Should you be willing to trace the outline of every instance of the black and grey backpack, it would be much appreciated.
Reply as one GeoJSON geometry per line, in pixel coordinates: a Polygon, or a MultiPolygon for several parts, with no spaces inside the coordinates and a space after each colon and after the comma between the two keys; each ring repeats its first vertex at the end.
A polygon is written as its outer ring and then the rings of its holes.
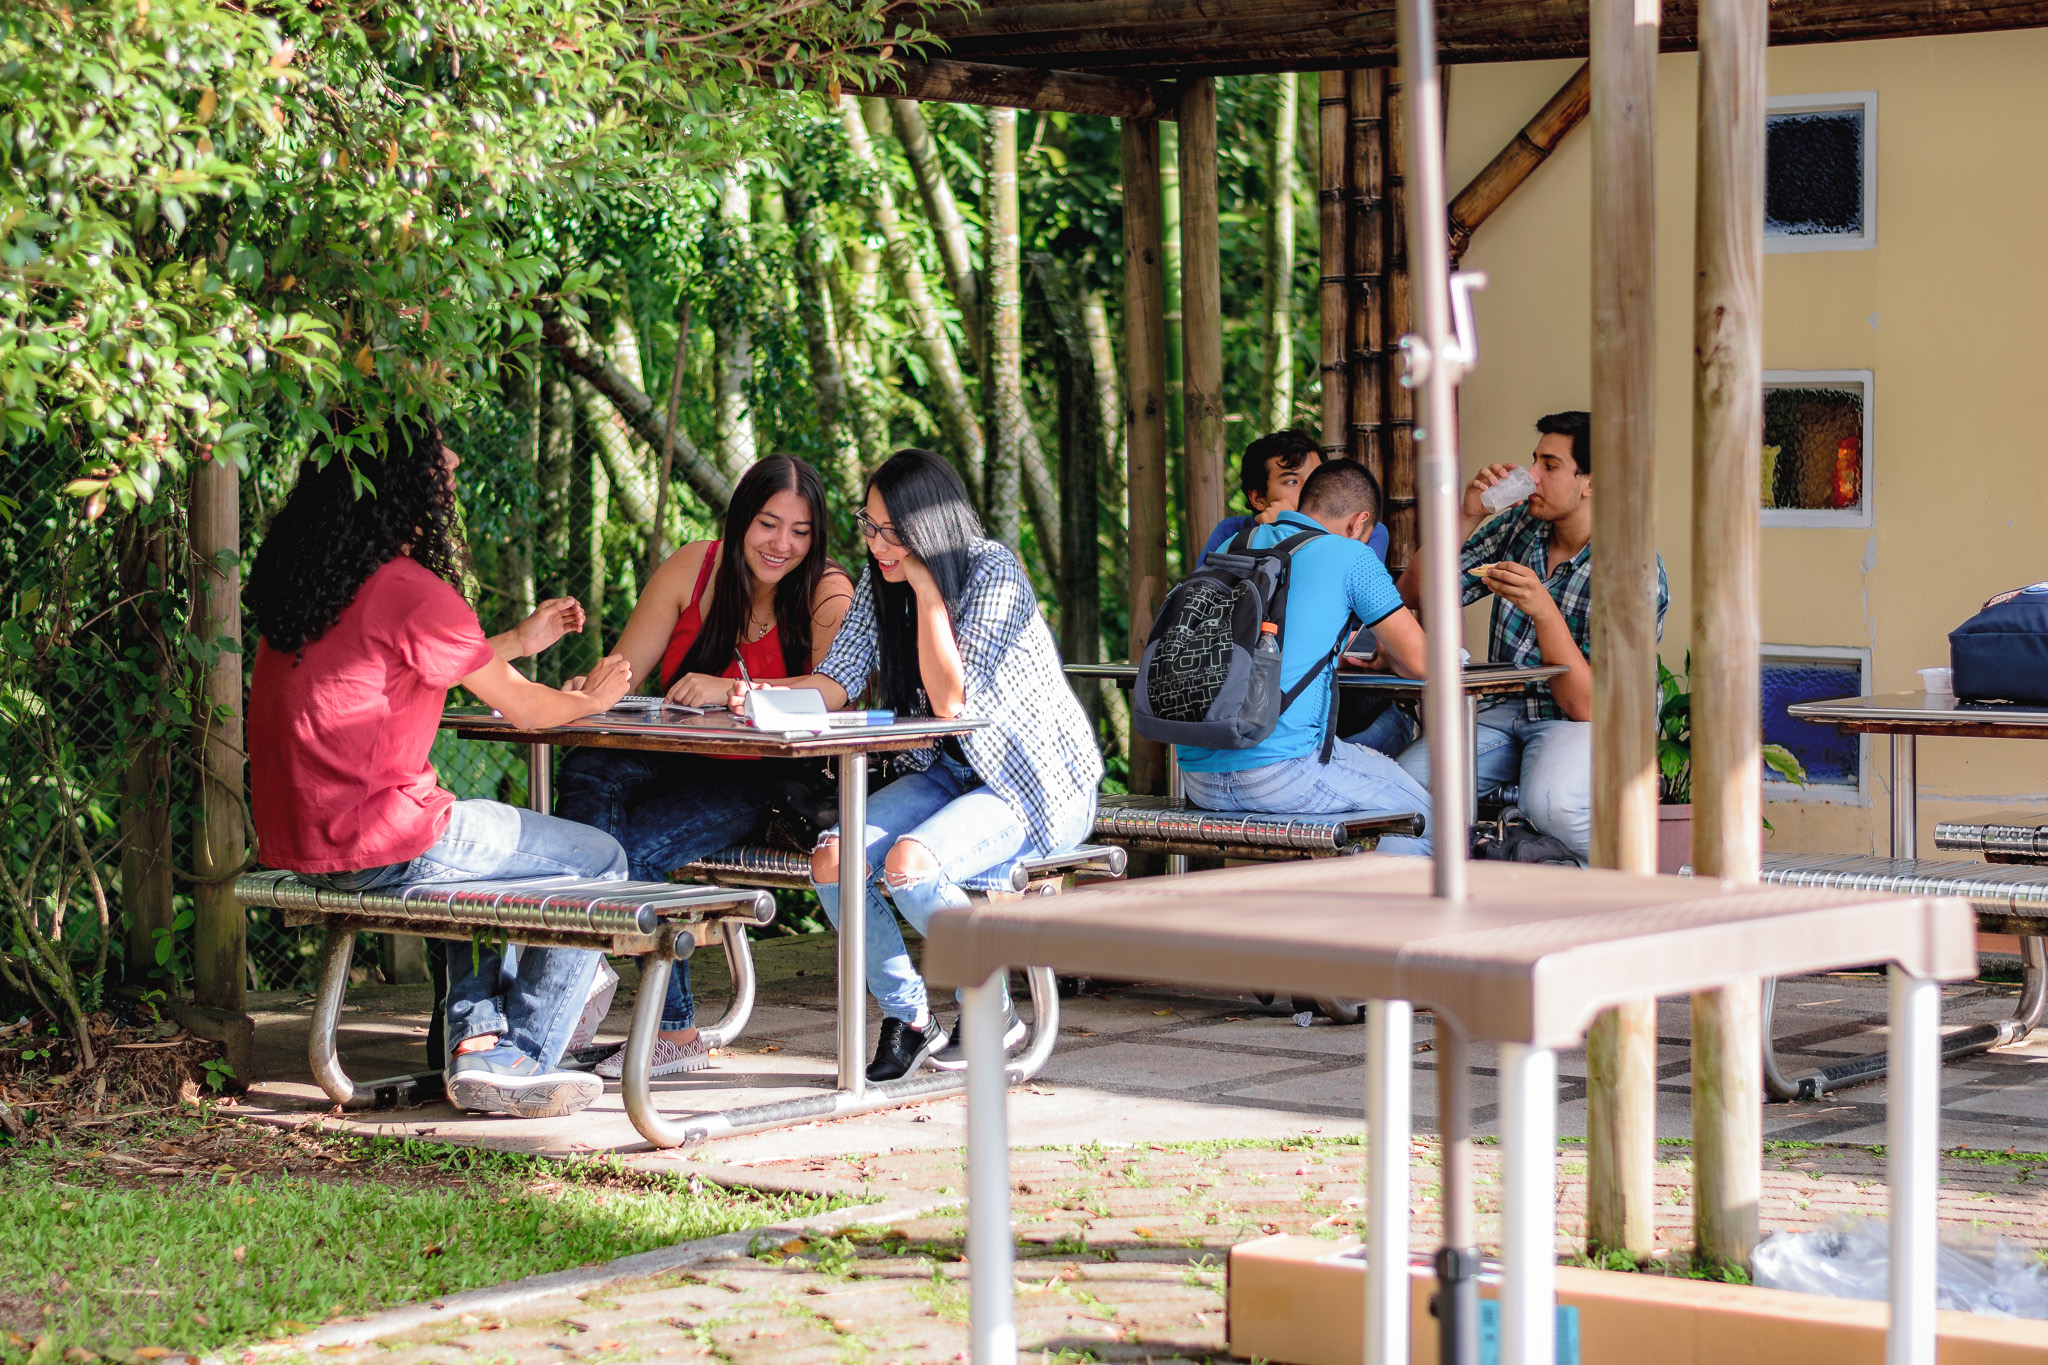
{"type": "MultiPolygon", "coordinates": [[[[1265,549],[1249,547],[1256,526],[1251,526],[1207,557],[1193,574],[1172,588],[1155,619],[1138,669],[1132,724],[1141,736],[1160,742],[1219,749],[1248,749],[1266,740],[1286,710],[1337,654],[1357,623],[1350,617],[1325,658],[1306,672],[1293,688],[1280,690],[1281,652],[1261,652],[1257,646],[1268,622],[1274,627],[1275,645],[1284,645],[1287,596],[1293,554],[1326,531],[1305,529],[1265,549]]],[[[1329,759],[1330,735],[1326,735],[1324,759],[1329,759]]]]}

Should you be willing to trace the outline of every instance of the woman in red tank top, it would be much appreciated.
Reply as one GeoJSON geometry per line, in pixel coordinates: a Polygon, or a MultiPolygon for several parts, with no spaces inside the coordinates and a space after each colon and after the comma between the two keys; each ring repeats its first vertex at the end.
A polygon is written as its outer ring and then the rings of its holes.
{"type": "MultiPolygon", "coordinates": [[[[678,549],[650,577],[615,649],[651,691],[690,705],[724,705],[742,659],[756,681],[804,676],[827,654],[851,599],[851,579],[825,555],[826,511],[822,481],[810,464],[777,454],[752,465],[736,487],[719,540],[694,542],[678,549]]],[[[781,788],[791,780],[792,761],[752,761],[579,747],[565,760],[557,785],[556,813],[609,832],[625,846],[634,878],[665,881],[673,870],[757,834],[781,788]]],[[[697,1069],[709,1061],[695,1027],[685,962],[674,970],[653,1059],[654,1075],[697,1069]]],[[[600,1064],[599,1075],[617,1076],[621,1055],[600,1064]]]]}

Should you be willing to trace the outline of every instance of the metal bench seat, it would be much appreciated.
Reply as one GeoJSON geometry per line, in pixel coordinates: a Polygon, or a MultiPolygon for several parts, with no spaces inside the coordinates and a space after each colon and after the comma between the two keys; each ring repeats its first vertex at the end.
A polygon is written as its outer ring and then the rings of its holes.
{"type": "MultiPolygon", "coordinates": [[[[440,883],[387,891],[343,892],[319,886],[288,872],[262,871],[238,876],[233,892],[242,906],[278,908],[289,926],[320,926],[326,930],[308,1047],[312,1073],[329,1100],[344,1108],[387,1108],[441,1098],[441,1072],[431,1071],[364,1082],[353,1082],[340,1063],[336,1036],[357,932],[397,933],[467,941],[479,935],[518,944],[580,948],[643,958],[641,996],[664,994],[672,961],[688,959],[699,945],[722,942],[732,980],[732,997],[721,1019],[698,1030],[711,1048],[729,1044],[745,1027],[755,1000],[755,973],[746,926],[773,922],[775,898],[762,889],[565,877],[440,883]]],[[[644,1136],[655,1114],[646,1065],[660,1009],[636,1008],[623,1087],[626,1110],[644,1136]]]]}
{"type": "MultiPolygon", "coordinates": [[[[2019,935],[2022,970],[2022,991],[2012,1017],[1943,1035],[1942,1056],[1948,1060],[2022,1042],[2048,1017],[2048,943],[2048,867],[1957,860],[1899,859],[1863,855],[1809,854],[1766,854],[1762,861],[1761,880],[1769,884],[1968,898],[1982,931],[2019,935]]],[[[1774,983],[1766,982],[1764,1000],[1766,1089],[1774,1099],[1816,1099],[1831,1090],[1876,1079],[1885,1073],[1886,1055],[1882,1052],[1797,1076],[1783,1075],[1770,1042],[1774,983]]]]}
{"type": "Polygon", "coordinates": [[[1372,850],[1383,835],[1418,835],[1423,820],[1419,815],[1355,812],[1297,815],[1208,811],[1177,798],[1140,795],[1106,794],[1099,798],[1092,838],[1101,843],[1119,845],[1132,851],[1262,861],[1284,861],[1349,855],[1372,850]]]}
{"type": "Polygon", "coordinates": [[[1939,849],[1980,853],[1987,862],[2014,864],[2048,864],[2048,824],[1938,822],[1935,828],[1935,846],[1939,849]]]}
{"type": "MultiPolygon", "coordinates": [[[[971,892],[1025,894],[1078,878],[1111,879],[1122,877],[1128,856],[1122,848],[1082,845],[1065,853],[1017,860],[962,883],[971,892]]],[[[682,869],[686,875],[728,887],[811,889],[810,854],[779,847],[741,843],[694,861],[682,869]]]]}

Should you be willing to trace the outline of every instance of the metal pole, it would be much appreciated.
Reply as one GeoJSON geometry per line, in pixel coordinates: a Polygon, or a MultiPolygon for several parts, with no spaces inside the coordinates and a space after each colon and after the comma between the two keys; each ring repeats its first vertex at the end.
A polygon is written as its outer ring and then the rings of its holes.
{"type": "Polygon", "coordinates": [[[867,1003],[865,927],[868,874],[866,851],[867,760],[864,753],[842,754],[839,762],[840,832],[840,905],[838,951],[838,1088],[857,1097],[867,1090],[865,1032],[867,1003]]]}
{"type": "Polygon", "coordinates": [[[1467,746],[1466,750],[1474,769],[1474,780],[1465,785],[1468,796],[1466,811],[1468,822],[1476,824],[1478,816],[1478,798],[1476,778],[1477,735],[1480,700],[1476,694],[1466,693],[1463,697],[1464,723],[1467,746]]]}
{"type": "Polygon", "coordinates": [[[541,814],[552,814],[552,747],[544,743],[533,743],[526,746],[527,754],[529,809],[541,814]]]}
{"type": "Polygon", "coordinates": [[[1502,1365],[1553,1365],[1555,1354],[1555,1194],[1556,1056],[1552,1050],[1505,1043],[1500,1050],[1504,1150],[1503,1203],[1502,1365]]]}
{"type": "Polygon", "coordinates": [[[1412,1006],[1408,1001],[1368,1001],[1367,1006],[1367,1075],[1366,1108],[1369,1146],[1367,1180],[1367,1270],[1365,1316],[1366,1365],[1407,1365],[1410,1355],[1409,1243],[1411,1098],[1412,1006]]]}
{"type": "Polygon", "coordinates": [[[1440,1010],[1435,1016],[1435,1049],[1437,1058],[1438,1122],[1441,1146],[1441,1204],[1443,1236],[1437,1259],[1440,1365],[1480,1365],[1478,1285],[1481,1263],[1474,1226],[1471,1171],[1472,1155],[1468,1043],[1461,1026],[1440,1010]]]}
{"type": "Polygon", "coordinates": [[[1418,478],[1421,503],[1423,600],[1428,636],[1425,718],[1431,740],[1434,894],[1457,901],[1466,896],[1466,851],[1472,767],[1463,725],[1460,650],[1462,610],[1457,560],[1460,547],[1460,477],[1454,389],[1465,366],[1464,352],[1453,345],[1446,222],[1447,206],[1443,161],[1443,106],[1435,46],[1433,0],[1399,0],[1397,19],[1409,146],[1408,241],[1419,336],[1402,340],[1411,367],[1402,382],[1423,390],[1414,437],[1420,451],[1418,478]]]}
{"type": "Polygon", "coordinates": [[[1002,968],[984,983],[966,988],[962,1005],[967,1062],[968,1259],[969,1263],[972,1358],[976,1365],[1014,1365],[1017,1359],[1006,1105],[1007,1078],[1002,1042],[1002,968]]]}
{"type": "Polygon", "coordinates": [[[1891,804],[1891,857],[1901,859],[1917,858],[1917,737],[1912,734],[1892,734],[1890,738],[1892,783],[1891,804]]]}
{"type": "Polygon", "coordinates": [[[1889,969],[1890,1012],[1887,1181],[1890,1187],[1890,1323],[1886,1340],[1886,1365],[1934,1365],[1936,1357],[1938,1128],[1940,1083],[1939,983],[1910,976],[1896,964],[1889,969]]]}

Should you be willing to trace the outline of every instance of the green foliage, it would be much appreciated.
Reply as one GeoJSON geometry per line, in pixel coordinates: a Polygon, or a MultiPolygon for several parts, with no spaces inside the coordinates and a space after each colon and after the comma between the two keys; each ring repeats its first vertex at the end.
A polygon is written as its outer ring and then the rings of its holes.
{"type": "MultiPolygon", "coordinates": [[[[1683,805],[1691,801],[1691,651],[1686,652],[1684,675],[1675,674],[1658,659],[1658,688],[1657,745],[1662,804],[1683,805]]],[[[1767,743],[1761,746],[1762,763],[1791,783],[1805,785],[1808,777],[1798,757],[1782,745],[1767,743]]]]}

